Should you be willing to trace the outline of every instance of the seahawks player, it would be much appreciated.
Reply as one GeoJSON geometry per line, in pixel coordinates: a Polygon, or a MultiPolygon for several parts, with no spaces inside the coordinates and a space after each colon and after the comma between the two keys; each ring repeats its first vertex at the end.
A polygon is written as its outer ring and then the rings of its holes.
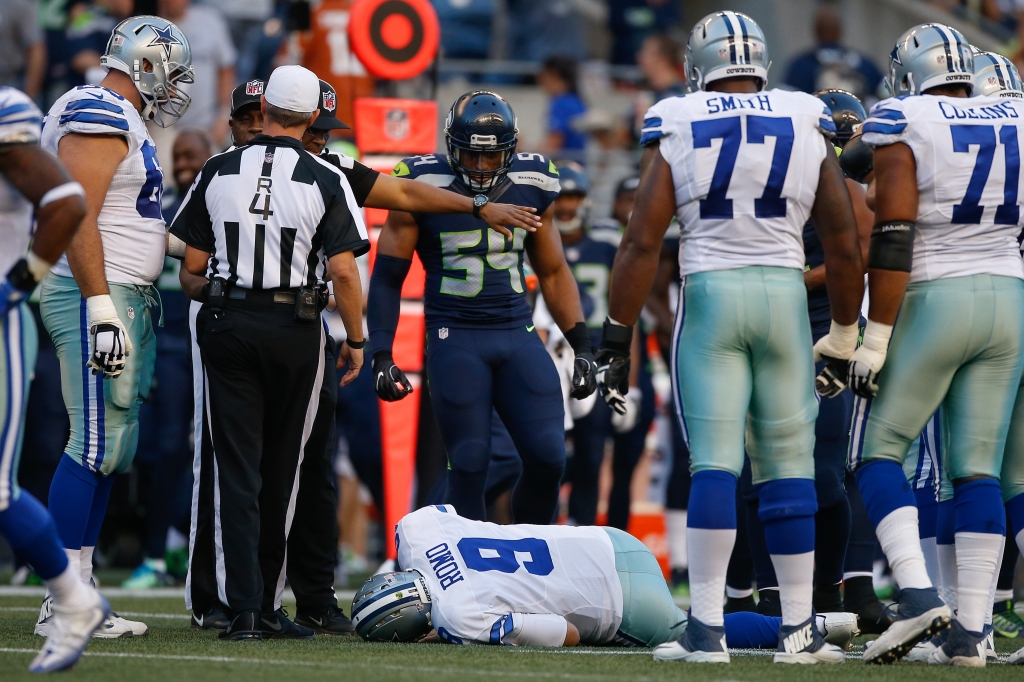
{"type": "MultiPolygon", "coordinates": [[[[87,213],[73,242],[41,286],[41,314],[61,363],[62,393],[72,426],[69,441],[51,485],[49,506],[69,558],[87,583],[91,578],[93,552],[106,509],[114,474],[128,469],[136,452],[138,410],[151,385],[155,359],[154,312],[160,305],[153,285],[163,268],[166,232],[161,212],[162,172],[145,121],[168,127],[187,110],[189,98],[178,86],[192,81],[191,54],[187,39],[175,25],[159,17],[137,16],[115,26],[101,62],[110,70],[99,86],[79,86],[59,98],[47,114],[42,131],[42,147],[57,155],[85,189],[87,213]]],[[[147,634],[147,625],[112,616],[95,636],[118,637],[147,634]]],[[[50,627],[50,599],[42,607],[36,633],[45,635],[50,627]]]]}
{"type": "Polygon", "coordinates": [[[673,376],[677,413],[690,447],[692,478],[687,537],[692,611],[690,624],[678,643],[677,659],[692,662],[729,662],[724,640],[722,592],[736,530],[735,493],[746,446],[759,496],[759,514],[780,588],[782,618],[776,662],[841,661],[816,633],[805,637],[811,622],[816,500],[814,482],[814,425],[818,410],[814,394],[814,353],[844,360],[854,354],[863,289],[863,272],[855,216],[830,138],[836,131],[828,107],[808,94],[765,89],[768,63],[762,30],[746,15],[727,11],[710,14],[695,26],[688,41],[686,68],[694,94],[660,101],[646,115],[641,142],[645,147],[637,200],[612,272],[609,312],[601,345],[601,389],[607,400],[620,400],[628,387],[628,352],[632,329],[654,277],[663,235],[674,214],[681,225],[680,265],[684,280],[674,336],[673,376]],[[813,218],[823,248],[832,321],[829,333],[813,345],[808,317],[801,232],[808,218],[813,218]]]}
{"type": "MultiPolygon", "coordinates": [[[[679,646],[673,641],[685,628],[688,616],[674,602],[654,555],[639,540],[621,530],[607,527],[500,525],[462,518],[451,505],[426,506],[402,518],[395,531],[399,565],[406,571],[370,577],[353,600],[353,622],[362,638],[377,641],[441,641],[453,644],[479,644],[556,647],[580,644],[654,648],[655,659],[679,646]],[[420,640],[433,629],[437,634],[420,640]]],[[[727,615],[728,637],[733,646],[762,648],[776,645],[780,619],[747,613],[727,615]]],[[[814,628],[819,637],[827,632],[830,640],[846,647],[855,632],[853,613],[819,615],[814,628]]],[[[809,653],[797,653],[793,662],[813,662],[809,653]]],[[[837,649],[835,654],[841,662],[843,654],[837,649]]]]}
{"type": "Polygon", "coordinates": [[[1013,403],[1024,365],[1024,270],[1016,240],[1020,227],[1018,138],[1024,101],[989,97],[970,98],[974,79],[972,50],[960,33],[941,24],[922,24],[900,37],[891,55],[890,80],[897,97],[876,104],[863,128],[864,141],[875,148],[876,220],[869,259],[870,308],[863,343],[849,363],[850,387],[861,396],[874,397],[864,430],[863,461],[855,472],[877,535],[901,588],[898,618],[864,655],[868,662],[891,662],[902,656],[919,640],[948,626],[953,615],[930,581],[919,543],[917,511],[901,467],[910,444],[941,404],[942,408],[946,473],[954,488],[958,610],[946,642],[930,656],[934,663],[984,667],[983,633],[992,585],[1004,542],[1005,513],[1001,504],[1000,473],[1013,403]]]}
{"type": "Polygon", "coordinates": [[[24,426],[22,421],[35,364],[38,342],[34,319],[24,303],[72,238],[85,212],[82,186],[72,181],[57,160],[38,146],[42,114],[27,96],[14,88],[2,87],[0,91],[0,235],[4,248],[0,254],[0,272],[7,272],[0,280],[0,336],[4,352],[0,353],[0,375],[7,386],[0,399],[0,531],[15,551],[27,559],[53,596],[55,626],[42,650],[29,666],[32,672],[50,672],[73,667],[90,640],[92,633],[109,614],[109,605],[94,589],[82,583],[79,571],[70,565],[49,512],[29,493],[18,486],[18,470],[24,426]],[[33,236],[33,209],[37,223],[33,236]]]}
{"type": "Polygon", "coordinates": [[[452,214],[434,215],[391,211],[379,239],[369,293],[368,318],[377,394],[384,400],[401,400],[412,388],[392,359],[392,346],[399,317],[400,291],[414,252],[419,254],[427,274],[425,300],[427,339],[426,360],[433,407],[449,459],[448,499],[470,519],[485,519],[484,492],[489,459],[492,409],[496,409],[523,459],[523,474],[513,496],[513,515],[518,522],[548,523],[553,519],[565,458],[562,396],[558,374],[534,328],[525,293],[523,254],[527,253],[550,312],[576,354],[571,395],[578,398],[589,396],[596,388],[591,345],[575,282],[564,257],[558,232],[553,226],[551,205],[559,190],[557,168],[540,154],[516,153],[518,135],[514,111],[502,97],[490,92],[474,91],[457,98],[446,121],[447,156],[430,154],[400,161],[393,174],[473,197],[478,209],[473,216],[452,214]],[[516,227],[510,240],[481,221],[478,211],[494,201],[535,207],[543,223],[535,233],[516,227]]]}

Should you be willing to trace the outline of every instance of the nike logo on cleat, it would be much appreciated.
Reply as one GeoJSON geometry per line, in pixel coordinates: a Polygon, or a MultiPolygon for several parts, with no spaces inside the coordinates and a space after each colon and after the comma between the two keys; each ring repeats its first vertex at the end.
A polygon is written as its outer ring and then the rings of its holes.
{"type": "Polygon", "coordinates": [[[810,623],[787,636],[783,641],[783,647],[786,653],[796,653],[804,649],[811,644],[812,640],[811,624],[810,623]]]}
{"type": "Polygon", "coordinates": [[[531,325],[526,327],[527,332],[533,332],[535,329],[535,325],[531,325]]]}
{"type": "Polygon", "coordinates": [[[279,631],[282,629],[282,625],[278,622],[276,620],[272,622],[265,619],[263,619],[263,623],[275,631],[279,631]]]}
{"type": "Polygon", "coordinates": [[[316,619],[310,618],[310,620],[316,624],[321,627],[323,626],[323,619],[316,619]]]}
{"type": "Polygon", "coordinates": [[[194,616],[194,619],[199,627],[202,628],[203,626],[204,619],[204,615],[199,615],[201,616],[194,616]]]}

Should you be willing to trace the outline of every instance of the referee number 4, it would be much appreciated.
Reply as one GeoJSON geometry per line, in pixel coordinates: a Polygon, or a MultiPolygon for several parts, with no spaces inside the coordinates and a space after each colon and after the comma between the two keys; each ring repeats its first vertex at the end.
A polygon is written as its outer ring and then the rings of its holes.
{"type": "Polygon", "coordinates": [[[272,179],[268,177],[258,177],[256,192],[250,204],[249,211],[251,214],[260,215],[264,221],[275,214],[270,208],[270,199],[272,179]],[[263,208],[257,208],[257,202],[262,195],[264,199],[263,208]],[[266,195],[261,194],[265,189],[266,195]]]}

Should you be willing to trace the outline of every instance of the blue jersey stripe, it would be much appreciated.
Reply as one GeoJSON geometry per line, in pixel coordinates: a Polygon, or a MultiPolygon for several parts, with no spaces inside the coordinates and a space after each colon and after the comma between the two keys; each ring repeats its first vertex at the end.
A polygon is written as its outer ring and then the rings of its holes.
{"type": "Polygon", "coordinates": [[[897,135],[902,133],[906,127],[906,123],[892,124],[888,124],[869,120],[862,128],[862,132],[867,133],[876,133],[886,135],[897,135]]]}
{"type": "Polygon", "coordinates": [[[62,115],[58,123],[63,125],[69,122],[74,122],[87,123],[99,125],[105,125],[120,130],[125,131],[129,131],[129,125],[126,120],[113,117],[108,115],[84,111],[80,111],[62,115]]]}
{"type": "Polygon", "coordinates": [[[641,132],[640,145],[645,146],[664,137],[665,133],[660,130],[645,130],[641,132]]]}
{"type": "Polygon", "coordinates": [[[894,121],[905,121],[906,119],[904,113],[897,110],[887,109],[874,109],[869,116],[869,120],[879,118],[894,121]]]}
{"type": "Polygon", "coordinates": [[[68,104],[65,109],[65,113],[75,111],[89,109],[107,111],[123,115],[124,111],[122,107],[116,104],[102,100],[87,100],[83,99],[74,101],[68,104]]]}
{"type": "Polygon", "coordinates": [[[834,133],[838,131],[833,120],[831,117],[823,117],[819,121],[819,127],[825,130],[834,133]]]}
{"type": "Polygon", "coordinates": [[[31,103],[21,103],[10,105],[6,107],[0,108],[0,123],[4,123],[3,118],[16,114],[20,114],[29,111],[34,111],[35,107],[31,103]]]}

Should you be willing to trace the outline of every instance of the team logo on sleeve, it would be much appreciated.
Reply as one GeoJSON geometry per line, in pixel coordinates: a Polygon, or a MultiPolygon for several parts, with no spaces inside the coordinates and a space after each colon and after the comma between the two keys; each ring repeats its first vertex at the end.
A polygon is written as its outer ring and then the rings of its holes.
{"type": "Polygon", "coordinates": [[[264,83],[257,79],[247,82],[245,92],[249,96],[255,96],[262,95],[264,90],[264,83]]]}
{"type": "Polygon", "coordinates": [[[326,111],[334,112],[336,108],[336,94],[332,91],[323,91],[323,106],[326,111]]]}

